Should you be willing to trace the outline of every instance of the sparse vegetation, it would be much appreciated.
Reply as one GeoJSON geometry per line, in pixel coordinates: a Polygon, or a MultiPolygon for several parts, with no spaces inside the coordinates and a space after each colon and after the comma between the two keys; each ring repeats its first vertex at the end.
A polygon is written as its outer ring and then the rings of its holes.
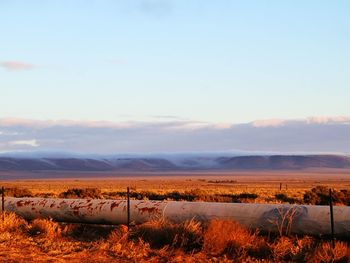
{"type": "Polygon", "coordinates": [[[235,180],[208,180],[208,183],[224,184],[233,184],[238,182],[235,180]]]}
{"type": "MultiPolygon", "coordinates": [[[[218,202],[248,202],[257,198],[258,198],[258,195],[253,193],[228,194],[209,194],[199,189],[195,189],[188,191],[182,193],[178,191],[174,191],[162,194],[148,191],[137,192],[135,191],[130,192],[130,198],[140,200],[144,199],[151,200],[160,200],[183,201],[195,201],[218,202]]],[[[125,192],[107,192],[103,194],[107,198],[126,198],[127,193],[125,192]]]]}
{"type": "MultiPolygon", "coordinates": [[[[183,192],[177,191],[163,192],[165,193],[150,191],[130,191],[130,199],[145,200],[156,200],[160,201],[164,200],[179,201],[194,201],[217,202],[242,203],[258,202],[261,203],[272,202],[274,203],[279,202],[293,204],[329,205],[329,188],[322,186],[318,186],[305,191],[301,199],[289,196],[286,192],[277,192],[274,196],[263,199],[256,193],[243,192],[235,194],[221,193],[213,193],[198,189],[199,188],[188,190],[183,192]]],[[[29,189],[23,188],[12,187],[10,188],[6,188],[5,193],[6,196],[20,197],[34,197],[53,198],[57,197],[64,198],[88,198],[99,199],[103,198],[108,199],[124,199],[127,195],[126,191],[103,192],[97,188],[70,188],[67,190],[58,194],[44,192],[33,194],[29,189]]],[[[350,205],[350,190],[342,189],[342,190],[333,190],[333,201],[335,205],[350,205]]]]}
{"type": "MultiPolygon", "coordinates": [[[[175,200],[198,201],[223,202],[286,203],[309,203],[304,201],[304,194],[314,188],[322,186],[334,189],[338,194],[342,204],[348,204],[350,199],[349,195],[350,189],[350,180],[347,171],[333,171],[329,174],[322,174],[317,171],[311,171],[275,172],[271,171],[261,172],[247,173],[233,172],[229,174],[224,173],[220,173],[200,175],[186,174],[182,175],[143,175],[139,177],[135,176],[106,178],[104,174],[95,174],[100,179],[68,179],[36,180],[4,181],[0,183],[6,189],[13,188],[26,189],[31,192],[15,196],[31,195],[40,197],[44,197],[91,198],[100,198],[117,199],[126,197],[126,188],[131,187],[131,198],[136,199],[175,200]],[[256,198],[243,198],[243,193],[253,194],[257,196],[256,198]],[[84,193],[86,189],[92,188],[98,189],[86,194],[84,193]],[[282,188],[280,191],[280,185],[282,178],[286,178],[283,182],[282,188]],[[72,189],[80,189],[78,193],[70,190],[72,189]],[[285,195],[276,197],[279,194],[285,195]],[[219,183],[211,183],[217,181],[219,183]],[[234,181],[236,183],[228,183],[234,181]]],[[[7,196],[14,195],[9,193],[7,196]]]]}

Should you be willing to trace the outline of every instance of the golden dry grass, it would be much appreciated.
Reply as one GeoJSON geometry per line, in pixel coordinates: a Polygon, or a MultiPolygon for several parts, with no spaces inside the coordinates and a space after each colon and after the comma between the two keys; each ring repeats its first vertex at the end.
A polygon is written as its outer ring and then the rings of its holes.
{"type": "Polygon", "coordinates": [[[337,242],[335,243],[335,247],[333,248],[331,243],[330,242],[326,242],[319,245],[318,246],[315,251],[314,255],[310,259],[310,263],[311,261],[318,262],[336,262],[350,260],[349,255],[349,246],[344,242],[337,242]]]}
{"type": "Polygon", "coordinates": [[[271,253],[265,239],[257,234],[259,232],[253,232],[242,226],[236,222],[228,220],[213,220],[208,225],[204,234],[204,238],[203,251],[212,256],[217,256],[224,255],[228,258],[240,261],[248,260],[252,260],[252,257],[268,257],[271,253]]]}
{"type": "Polygon", "coordinates": [[[204,225],[192,220],[179,224],[163,221],[153,221],[133,228],[129,231],[125,226],[107,227],[57,223],[47,219],[38,219],[28,222],[11,213],[6,213],[0,223],[0,262],[197,262],[346,262],[350,259],[349,250],[349,244],[343,241],[337,241],[334,250],[328,241],[324,241],[309,237],[272,237],[262,236],[245,228],[233,221],[222,221],[216,220],[204,225]]]}
{"type": "Polygon", "coordinates": [[[203,239],[202,227],[200,223],[193,220],[187,221],[181,224],[173,224],[169,222],[162,220],[148,222],[134,228],[130,235],[134,239],[141,239],[149,243],[152,248],[158,249],[167,246],[170,248],[180,248],[186,252],[191,251],[195,251],[202,247],[203,239]]]}

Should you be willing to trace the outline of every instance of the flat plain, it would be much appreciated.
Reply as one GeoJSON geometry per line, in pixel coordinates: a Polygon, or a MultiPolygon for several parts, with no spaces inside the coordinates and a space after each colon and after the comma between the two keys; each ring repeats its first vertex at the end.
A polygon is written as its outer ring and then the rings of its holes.
{"type": "Polygon", "coordinates": [[[253,202],[262,203],[270,202],[272,197],[282,192],[291,197],[296,198],[301,198],[306,191],[318,186],[323,186],[337,190],[350,190],[350,170],[346,169],[310,169],[308,170],[276,171],[277,170],[254,171],[215,171],[159,172],[142,173],[136,172],[132,173],[90,172],[91,173],[81,172],[0,172],[0,185],[6,188],[25,188],[31,191],[35,195],[47,194],[54,197],[69,189],[76,188],[98,188],[102,193],[125,192],[127,187],[136,192],[142,192],[146,191],[155,193],[164,194],[175,191],[182,193],[193,191],[200,191],[203,195],[252,193],[258,196],[253,202]]]}

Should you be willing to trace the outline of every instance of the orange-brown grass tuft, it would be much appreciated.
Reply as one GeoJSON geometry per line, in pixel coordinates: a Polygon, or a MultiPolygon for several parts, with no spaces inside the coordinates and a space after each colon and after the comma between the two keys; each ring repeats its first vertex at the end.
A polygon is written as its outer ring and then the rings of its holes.
{"type": "Polygon", "coordinates": [[[4,212],[3,217],[3,221],[1,217],[0,220],[0,232],[22,232],[28,229],[28,223],[22,218],[13,213],[4,212]]]}
{"type": "Polygon", "coordinates": [[[139,262],[142,260],[146,260],[149,256],[151,253],[151,249],[149,244],[141,239],[138,240],[134,242],[135,241],[130,241],[126,239],[121,239],[116,243],[107,243],[107,247],[106,245],[105,248],[109,248],[106,251],[115,255],[113,256],[126,258],[135,262],[139,262]]]}
{"type": "Polygon", "coordinates": [[[307,236],[302,238],[282,236],[270,245],[274,261],[288,261],[305,262],[307,257],[307,252],[311,250],[312,252],[314,249],[314,240],[307,236]]]}
{"type": "Polygon", "coordinates": [[[212,220],[209,224],[205,233],[204,234],[204,251],[212,255],[216,256],[220,255],[225,254],[232,258],[243,257],[250,255],[264,255],[269,254],[269,249],[262,238],[258,236],[256,232],[252,232],[238,223],[234,221],[226,220],[212,220]]]}
{"type": "Polygon", "coordinates": [[[331,262],[350,262],[349,247],[345,242],[336,241],[334,249],[331,243],[329,242],[325,242],[319,245],[310,259],[310,262],[322,262],[326,263],[331,262]]]}
{"type": "Polygon", "coordinates": [[[124,225],[121,225],[117,227],[117,228],[112,231],[108,237],[108,241],[112,243],[116,243],[121,241],[127,239],[128,235],[128,227],[124,225]]]}
{"type": "Polygon", "coordinates": [[[187,251],[197,250],[201,248],[203,241],[202,228],[200,223],[193,220],[187,221],[183,223],[177,224],[172,223],[165,220],[158,220],[156,221],[152,221],[136,227],[131,234],[131,238],[141,238],[150,244],[152,248],[161,248],[165,246],[169,246],[175,248],[181,248],[187,251]]]}
{"type": "Polygon", "coordinates": [[[193,220],[185,221],[186,222],[180,224],[176,227],[178,232],[175,236],[173,242],[173,246],[184,249],[185,251],[189,251],[198,249],[202,247],[203,241],[203,237],[201,223],[192,219],[193,220]]]}
{"type": "Polygon", "coordinates": [[[50,219],[36,219],[32,221],[30,225],[29,230],[30,235],[36,236],[42,236],[49,239],[53,239],[61,237],[62,231],[60,225],[56,222],[55,222],[50,219]]]}
{"type": "Polygon", "coordinates": [[[151,249],[148,243],[145,242],[141,239],[135,240],[129,240],[129,234],[128,229],[125,225],[121,225],[112,231],[107,238],[108,239],[102,240],[102,239],[97,242],[99,251],[108,254],[114,258],[124,258],[130,260],[134,262],[142,262],[142,260],[147,260],[151,252],[151,249]]]}

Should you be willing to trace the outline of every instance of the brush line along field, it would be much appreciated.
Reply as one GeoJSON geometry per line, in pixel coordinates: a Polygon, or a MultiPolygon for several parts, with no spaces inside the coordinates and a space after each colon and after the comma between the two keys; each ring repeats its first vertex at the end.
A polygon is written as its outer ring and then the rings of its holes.
{"type": "MultiPolygon", "coordinates": [[[[74,198],[105,198],[112,199],[125,198],[127,186],[131,188],[131,199],[138,199],[205,201],[271,203],[304,203],[305,193],[316,187],[331,188],[337,191],[343,191],[346,198],[350,190],[350,171],[341,169],[331,170],[289,171],[239,172],[204,173],[196,173],[136,174],[120,174],[90,173],[87,179],[82,173],[54,174],[47,173],[47,177],[52,179],[32,179],[10,180],[11,176],[7,174],[7,180],[0,181],[1,185],[8,189],[7,195],[19,197],[26,196],[51,197],[74,198]],[[28,193],[13,193],[12,189],[27,189],[28,193]],[[67,178],[52,178],[56,176],[76,177],[75,179],[67,178]],[[86,191],[71,191],[71,189],[90,189],[86,191]]],[[[23,173],[21,177],[38,178],[37,173],[23,173]]],[[[0,174],[4,176],[4,172],[0,174]]]]}

